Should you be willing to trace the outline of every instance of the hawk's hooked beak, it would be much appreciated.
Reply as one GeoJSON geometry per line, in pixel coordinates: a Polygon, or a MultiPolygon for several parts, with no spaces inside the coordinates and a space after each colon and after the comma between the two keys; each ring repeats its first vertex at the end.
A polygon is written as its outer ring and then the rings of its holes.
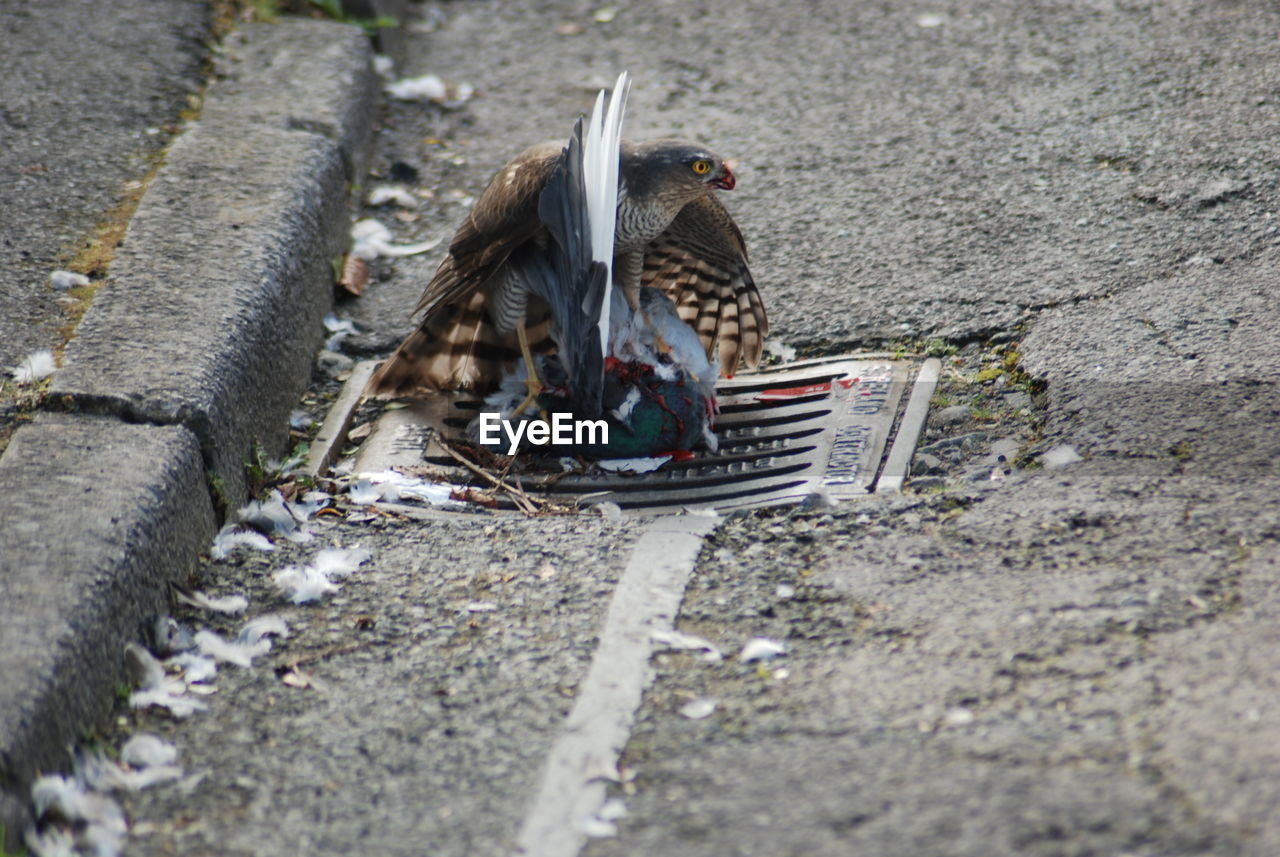
{"type": "Polygon", "coordinates": [[[719,174],[709,182],[712,186],[726,190],[731,190],[735,187],[736,181],[728,162],[721,164],[721,169],[719,174]]]}

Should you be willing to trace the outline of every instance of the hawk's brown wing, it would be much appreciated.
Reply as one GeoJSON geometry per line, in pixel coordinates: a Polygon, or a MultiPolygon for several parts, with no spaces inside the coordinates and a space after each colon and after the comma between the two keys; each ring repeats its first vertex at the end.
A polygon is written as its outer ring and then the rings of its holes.
{"type": "Polygon", "coordinates": [[[726,209],[714,195],[708,194],[685,206],[664,233],[646,248],[642,284],[661,288],[675,303],[681,319],[693,326],[706,348],[709,358],[718,351],[723,374],[732,376],[744,358],[750,367],[758,367],[768,326],[765,309],[748,267],[746,247],[741,232],[726,209]]]}
{"type": "MultiPolygon", "coordinates": [[[[540,194],[562,145],[549,143],[527,149],[505,165],[491,180],[453,238],[447,254],[424,291],[414,311],[423,313],[418,326],[383,364],[371,379],[366,392],[381,396],[400,396],[454,388],[486,389],[499,383],[504,367],[520,356],[514,333],[500,334],[486,310],[485,287],[518,246],[536,237],[543,229],[537,211],[540,194]]],[[[546,321],[531,327],[530,338],[540,344],[546,337],[546,321]]]]}
{"type": "Polygon", "coordinates": [[[447,255],[421,297],[415,310],[429,316],[436,307],[457,303],[485,285],[497,268],[505,262],[513,250],[543,230],[538,214],[538,203],[541,191],[563,146],[555,143],[546,143],[526,149],[506,164],[491,180],[454,236],[447,255]]]}

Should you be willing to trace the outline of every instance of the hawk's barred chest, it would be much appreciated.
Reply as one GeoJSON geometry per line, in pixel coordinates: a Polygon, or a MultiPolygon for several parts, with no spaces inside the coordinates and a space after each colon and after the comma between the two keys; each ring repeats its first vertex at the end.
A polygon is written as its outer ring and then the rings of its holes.
{"type": "Polygon", "coordinates": [[[638,200],[629,194],[624,180],[620,179],[615,241],[615,253],[619,254],[641,250],[665,231],[679,212],[686,199],[673,200],[653,193],[638,200]]]}

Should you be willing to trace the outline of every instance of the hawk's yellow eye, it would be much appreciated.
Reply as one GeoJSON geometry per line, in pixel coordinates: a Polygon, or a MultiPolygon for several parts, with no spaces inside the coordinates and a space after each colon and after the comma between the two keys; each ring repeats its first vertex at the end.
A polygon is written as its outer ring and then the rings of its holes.
{"type": "Polygon", "coordinates": [[[711,164],[708,160],[700,159],[693,162],[692,168],[695,173],[699,175],[704,175],[711,171],[711,164]]]}

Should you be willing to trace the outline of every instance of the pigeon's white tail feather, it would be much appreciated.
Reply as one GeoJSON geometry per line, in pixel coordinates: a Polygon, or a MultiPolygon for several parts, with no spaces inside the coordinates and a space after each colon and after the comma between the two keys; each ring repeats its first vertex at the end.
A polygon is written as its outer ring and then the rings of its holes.
{"type": "Polygon", "coordinates": [[[594,260],[603,261],[608,269],[605,295],[599,323],[603,355],[606,359],[609,355],[610,307],[610,292],[612,288],[612,264],[616,218],[621,128],[630,84],[628,74],[624,71],[618,77],[609,101],[607,116],[604,111],[604,92],[598,94],[584,142],[584,168],[591,236],[592,256],[594,260]]]}
{"type": "Polygon", "coordinates": [[[601,216],[604,200],[605,183],[602,177],[604,171],[603,134],[603,123],[605,111],[605,94],[602,89],[598,94],[583,139],[583,171],[588,213],[588,222],[591,236],[592,258],[597,261],[609,262],[613,253],[607,252],[602,255],[603,246],[600,242],[601,230],[604,220],[601,216]]]}

